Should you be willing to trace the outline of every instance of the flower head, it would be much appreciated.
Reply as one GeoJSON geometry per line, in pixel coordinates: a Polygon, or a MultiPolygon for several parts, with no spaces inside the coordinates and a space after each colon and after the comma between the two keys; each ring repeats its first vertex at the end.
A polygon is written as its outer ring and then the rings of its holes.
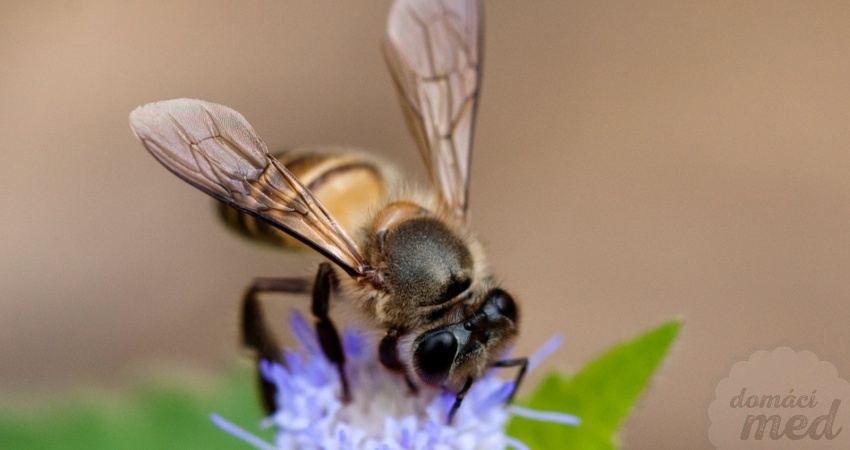
{"type": "MultiPolygon", "coordinates": [[[[352,389],[352,400],[346,404],[340,400],[341,386],[336,367],[325,358],[314,330],[300,313],[292,312],[290,328],[299,343],[299,349],[284,351],[285,365],[261,360],[260,369],[263,376],[277,387],[276,412],[262,422],[264,426],[273,426],[277,431],[274,445],[269,444],[215,415],[211,417],[218,426],[261,449],[366,449],[370,450],[463,449],[526,448],[523,444],[505,435],[505,427],[511,413],[535,419],[554,421],[573,425],[579,423],[576,417],[559,413],[540,413],[513,406],[505,407],[505,401],[512,391],[514,382],[500,380],[492,370],[473,383],[451,425],[445,421],[455,400],[455,393],[425,387],[414,394],[403,378],[378,364],[373,346],[365,334],[352,328],[343,332],[343,347],[347,357],[346,370],[352,389]]],[[[530,358],[529,370],[560,344],[556,338],[530,358]]]]}

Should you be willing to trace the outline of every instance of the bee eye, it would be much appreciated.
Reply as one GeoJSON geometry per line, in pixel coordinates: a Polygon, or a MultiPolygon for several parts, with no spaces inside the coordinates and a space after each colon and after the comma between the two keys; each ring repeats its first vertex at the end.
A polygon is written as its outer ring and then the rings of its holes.
{"type": "Polygon", "coordinates": [[[447,378],[456,354],[458,346],[458,342],[455,336],[449,330],[442,330],[440,331],[432,332],[425,336],[418,346],[414,354],[414,360],[416,369],[419,376],[426,382],[437,387],[447,378]]]}
{"type": "Polygon", "coordinates": [[[503,290],[498,288],[492,290],[489,294],[488,298],[486,301],[485,306],[492,305],[500,315],[505,317],[515,322],[517,318],[517,310],[515,302],[509,294],[503,290]]]}

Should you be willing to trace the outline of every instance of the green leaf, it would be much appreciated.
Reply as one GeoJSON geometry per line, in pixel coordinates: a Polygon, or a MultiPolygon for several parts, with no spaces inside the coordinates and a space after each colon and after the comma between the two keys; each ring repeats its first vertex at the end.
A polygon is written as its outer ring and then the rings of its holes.
{"type": "Polygon", "coordinates": [[[530,420],[517,417],[509,423],[508,434],[536,449],[564,448],[569,449],[617,449],[617,430],[629,413],[679,333],[681,321],[675,319],[629,341],[616,345],[592,361],[571,378],[562,374],[552,373],[545,377],[530,398],[524,405],[533,409],[564,412],[578,416],[582,421],[581,425],[574,427],[530,420]]]}
{"type": "Polygon", "coordinates": [[[6,450],[52,449],[56,448],[96,450],[117,449],[221,449],[248,448],[244,444],[214,426],[209,419],[210,412],[217,412],[231,421],[271,441],[272,431],[262,432],[256,429],[262,416],[258,405],[254,375],[246,371],[241,371],[215,383],[201,382],[206,386],[192,386],[188,381],[176,382],[151,382],[133,389],[130,393],[122,392],[109,396],[103,391],[84,393],[59,405],[54,399],[45,409],[21,403],[14,405],[4,402],[0,408],[0,448],[6,450]]]}

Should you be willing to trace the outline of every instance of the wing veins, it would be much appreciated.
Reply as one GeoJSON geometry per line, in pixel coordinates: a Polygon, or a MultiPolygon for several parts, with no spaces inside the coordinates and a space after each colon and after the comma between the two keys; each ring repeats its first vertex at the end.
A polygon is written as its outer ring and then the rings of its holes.
{"type": "Polygon", "coordinates": [[[288,170],[269,154],[264,143],[240,114],[226,107],[197,100],[180,99],[149,104],[137,108],[130,116],[130,123],[134,132],[155,158],[170,171],[190,184],[221,201],[262,220],[286,232],[314,249],[340,266],[345,272],[363,282],[375,284],[374,271],[362,255],[357,246],[338,225],[321,204],[288,170]]]}
{"type": "Polygon", "coordinates": [[[471,0],[449,3],[444,1],[414,0],[397,0],[388,23],[387,58],[408,125],[425,160],[433,184],[439,191],[445,205],[462,218],[466,213],[468,196],[470,159],[476,108],[480,83],[481,44],[482,40],[480,2],[471,0]]]}

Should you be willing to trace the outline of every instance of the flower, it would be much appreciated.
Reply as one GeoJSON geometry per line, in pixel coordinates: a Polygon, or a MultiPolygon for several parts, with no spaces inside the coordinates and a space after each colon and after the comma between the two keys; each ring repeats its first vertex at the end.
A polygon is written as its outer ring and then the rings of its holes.
{"type": "MultiPolygon", "coordinates": [[[[263,377],[275,384],[277,391],[277,411],[262,422],[261,426],[276,428],[275,444],[269,443],[215,414],[210,417],[215,425],[261,450],[306,449],[339,450],[358,449],[381,450],[459,449],[527,448],[523,443],[506,435],[505,428],[510,414],[576,426],[580,419],[567,414],[535,411],[505,403],[513,388],[514,381],[502,381],[493,370],[474,382],[450,425],[445,422],[455,398],[453,393],[436,389],[424,388],[414,395],[403,378],[387,370],[378,363],[373,347],[364,333],[353,329],[346,329],[343,334],[343,347],[347,357],[346,369],[351,386],[352,400],[348,404],[340,401],[341,387],[336,367],[324,357],[315,331],[300,313],[292,311],[289,327],[301,347],[296,351],[284,350],[285,365],[261,360],[260,369],[263,377]]],[[[555,336],[529,359],[529,370],[534,368],[560,345],[560,338],[555,336]]]]}

